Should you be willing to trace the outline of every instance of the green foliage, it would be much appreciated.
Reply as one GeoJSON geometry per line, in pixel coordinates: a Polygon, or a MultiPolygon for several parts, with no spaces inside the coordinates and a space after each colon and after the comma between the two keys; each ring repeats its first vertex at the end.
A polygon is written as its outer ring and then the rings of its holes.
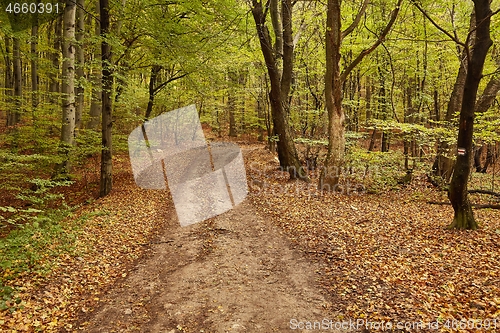
{"type": "Polygon", "coordinates": [[[11,276],[26,272],[33,272],[39,274],[46,274],[50,269],[50,263],[47,259],[57,256],[62,253],[71,253],[75,251],[74,245],[74,241],[78,231],[77,226],[63,224],[60,222],[72,212],[68,209],[61,208],[57,210],[49,210],[33,219],[32,222],[23,224],[4,238],[0,239],[0,281],[8,280],[11,276]]]}
{"type": "Polygon", "coordinates": [[[36,178],[28,181],[32,184],[29,189],[21,191],[22,192],[15,197],[35,206],[41,208],[46,207],[49,202],[62,198],[63,198],[63,194],[58,194],[50,193],[50,190],[56,187],[69,186],[75,182],[66,180],[61,180],[43,179],[36,178]]]}
{"type": "Polygon", "coordinates": [[[385,190],[389,190],[398,188],[398,184],[405,174],[404,165],[404,155],[400,152],[389,152],[385,153],[379,152],[370,152],[364,149],[357,148],[353,147],[346,156],[346,169],[345,171],[346,177],[351,183],[362,184],[369,193],[377,193],[385,190]]]}
{"type": "Polygon", "coordinates": [[[16,310],[21,307],[17,306],[22,302],[20,298],[15,296],[15,289],[7,285],[4,285],[0,280],[0,311],[10,310],[11,312],[16,311],[16,310]]]}

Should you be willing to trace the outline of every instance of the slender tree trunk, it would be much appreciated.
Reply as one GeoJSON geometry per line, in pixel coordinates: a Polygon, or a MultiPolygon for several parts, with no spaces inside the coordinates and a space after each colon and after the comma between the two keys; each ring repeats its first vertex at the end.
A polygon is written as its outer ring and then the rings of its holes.
{"type": "Polygon", "coordinates": [[[298,158],[289,121],[289,97],[292,78],[293,62],[292,12],[292,0],[282,0],[281,5],[281,9],[283,33],[283,67],[282,74],[278,66],[278,56],[273,52],[273,48],[269,31],[266,25],[266,18],[264,14],[262,1],[256,0],[252,0],[252,12],[256,25],[257,32],[268,72],[271,87],[269,97],[274,128],[274,132],[278,138],[277,145],[279,162],[284,171],[288,171],[291,179],[300,179],[308,181],[308,177],[298,158]]]}
{"type": "MultiPolygon", "coordinates": [[[[6,96],[5,100],[8,104],[12,103],[13,89],[14,84],[11,53],[11,37],[6,35],[4,39],[5,47],[5,53],[4,57],[5,63],[5,80],[4,84],[5,88],[5,96],[6,96]]],[[[13,126],[13,119],[11,111],[7,111],[7,117],[6,126],[13,126]]]]}
{"type": "Polygon", "coordinates": [[[283,57],[283,29],[282,20],[279,8],[279,0],[270,0],[270,13],[272,25],[274,31],[275,37],[275,41],[274,48],[275,54],[278,59],[283,57]]]}
{"type": "Polygon", "coordinates": [[[101,39],[103,38],[101,45],[102,73],[102,139],[101,162],[100,189],[100,196],[103,197],[110,193],[112,186],[112,105],[111,96],[113,81],[111,67],[112,59],[111,46],[107,43],[108,34],[110,30],[109,0],[100,0],[101,39]]]}
{"type": "MultiPolygon", "coordinates": [[[[440,121],[440,110],[439,99],[438,90],[436,89],[435,88],[433,93],[434,109],[434,113],[433,115],[432,113],[430,118],[435,121],[438,122],[440,121]]],[[[434,125],[430,126],[433,127],[434,127],[434,125]]]]}
{"type": "Polygon", "coordinates": [[[490,4],[490,0],[474,0],[474,8],[476,20],[476,34],[474,40],[474,51],[470,59],[468,59],[468,68],[465,82],[459,122],[459,130],[457,142],[458,148],[457,158],[455,168],[449,189],[448,195],[454,211],[454,219],[448,228],[467,229],[477,229],[478,226],[473,214],[472,207],[468,197],[467,185],[471,167],[471,159],[473,155],[472,145],[474,116],[475,116],[475,107],[478,87],[482,77],[482,73],[486,56],[492,43],[490,36],[490,19],[491,13],[490,4]]]}
{"type": "MultiPolygon", "coordinates": [[[[455,113],[461,110],[462,101],[467,71],[467,66],[466,51],[464,48],[461,53],[459,70],[457,76],[447,107],[445,119],[447,122],[451,122],[455,113]]],[[[447,182],[449,181],[454,169],[454,165],[453,160],[449,157],[451,148],[447,142],[443,141],[438,146],[437,155],[432,169],[435,176],[439,176],[447,182]]],[[[471,40],[473,40],[475,35],[473,29],[475,26],[475,15],[473,12],[470,17],[469,30],[471,33],[471,40]]]]}
{"type": "MultiPolygon", "coordinates": [[[[92,69],[92,72],[90,76],[92,83],[91,102],[89,115],[90,117],[89,121],[87,124],[87,128],[92,129],[96,129],[100,123],[102,111],[102,70],[98,61],[96,63],[97,68],[92,69]]],[[[95,34],[99,36],[101,33],[100,24],[100,20],[95,20],[95,34]]],[[[99,59],[100,61],[101,55],[100,48],[97,48],[94,54],[95,59],[99,59]]],[[[100,13],[99,5],[100,7],[99,0],[97,2],[97,12],[100,13]]]]}
{"type": "MultiPolygon", "coordinates": [[[[387,105],[386,84],[386,80],[385,73],[380,66],[378,68],[380,89],[378,98],[379,102],[378,105],[380,109],[380,114],[383,121],[387,120],[388,114],[387,105]]],[[[386,130],[382,131],[381,144],[381,152],[389,152],[389,140],[388,138],[389,134],[386,130]]],[[[383,62],[385,66],[386,61],[385,56],[383,62]]]]}
{"type": "Polygon", "coordinates": [[[31,40],[30,44],[31,58],[31,76],[32,110],[33,118],[34,116],[39,102],[38,81],[39,80],[38,75],[38,52],[37,48],[38,42],[38,24],[36,20],[33,23],[31,31],[31,40]]]}
{"type": "Polygon", "coordinates": [[[372,89],[372,85],[370,81],[370,76],[367,76],[366,79],[366,98],[365,96],[366,102],[366,111],[365,109],[366,115],[365,122],[365,126],[368,126],[368,124],[372,117],[371,102],[372,89]]]}
{"type": "Polygon", "coordinates": [[[18,124],[20,122],[22,109],[22,88],[23,84],[22,79],[22,69],[20,47],[20,42],[19,38],[15,37],[13,39],[13,75],[14,91],[14,95],[15,109],[11,113],[11,124],[14,125],[18,124]]]}
{"type": "Polygon", "coordinates": [[[149,86],[149,96],[148,103],[145,115],[145,121],[149,120],[153,110],[155,94],[155,88],[157,80],[158,74],[159,74],[162,67],[158,65],[153,65],[151,69],[151,72],[149,86]]]}
{"type": "Polygon", "coordinates": [[[84,54],[83,38],[84,36],[85,21],[84,12],[85,0],[77,0],[76,5],[77,5],[76,12],[76,70],[77,84],[75,88],[76,102],[75,123],[75,127],[79,129],[82,127],[82,118],[84,107],[84,90],[82,80],[84,77],[84,61],[85,63],[84,54]]]}
{"type": "Polygon", "coordinates": [[[62,73],[62,118],[61,141],[61,151],[64,160],[58,171],[59,174],[68,174],[70,170],[69,154],[74,143],[75,131],[75,20],[76,6],[74,0],[66,0],[63,22],[63,31],[62,52],[63,56],[62,73]]]}
{"type": "Polygon", "coordinates": [[[237,73],[233,71],[229,71],[228,75],[229,79],[229,86],[227,100],[227,105],[229,117],[229,137],[237,137],[236,127],[236,123],[235,114],[237,105],[236,104],[235,88],[238,83],[237,73]]]}
{"type": "MultiPolygon", "coordinates": [[[[58,76],[60,66],[59,62],[59,58],[61,47],[61,37],[62,31],[61,27],[62,23],[62,17],[60,14],[54,22],[53,48],[54,48],[50,55],[52,63],[52,70],[49,76],[50,78],[50,86],[49,90],[50,94],[50,101],[54,104],[57,100],[57,95],[60,91],[58,76]]],[[[49,32],[50,35],[50,29],[49,32]]]]}
{"type": "Polygon", "coordinates": [[[328,137],[329,137],[327,154],[318,185],[319,189],[323,190],[336,191],[339,183],[341,168],[344,163],[345,139],[345,116],[341,104],[342,95],[341,88],[342,86],[340,74],[341,19],[341,0],[328,0],[326,31],[326,62],[325,85],[325,103],[329,118],[328,129],[328,137]]]}

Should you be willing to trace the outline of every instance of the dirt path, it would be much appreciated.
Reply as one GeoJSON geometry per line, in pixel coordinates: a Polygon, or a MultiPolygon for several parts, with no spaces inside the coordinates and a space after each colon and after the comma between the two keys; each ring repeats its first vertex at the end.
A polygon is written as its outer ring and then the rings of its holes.
{"type": "Polygon", "coordinates": [[[326,311],[329,304],[315,284],[315,266],[307,261],[298,251],[291,249],[289,243],[274,226],[264,220],[250,201],[246,200],[235,209],[205,222],[182,228],[178,226],[175,212],[171,214],[164,234],[153,247],[153,255],[138,263],[136,267],[105,296],[103,305],[86,319],[86,332],[291,332],[290,320],[305,321],[320,321],[329,316],[326,311]]]}

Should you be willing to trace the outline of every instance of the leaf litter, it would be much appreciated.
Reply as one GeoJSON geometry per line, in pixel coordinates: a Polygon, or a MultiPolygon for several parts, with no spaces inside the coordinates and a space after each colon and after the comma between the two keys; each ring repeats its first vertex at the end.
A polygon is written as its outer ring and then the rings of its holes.
{"type": "MultiPolygon", "coordinates": [[[[322,269],[317,272],[318,280],[334,299],[332,310],[348,318],[361,318],[375,322],[440,322],[442,331],[451,330],[443,326],[447,320],[477,320],[477,323],[496,320],[496,325],[491,324],[489,331],[496,331],[500,324],[500,210],[476,210],[475,215],[480,224],[480,229],[473,231],[446,230],[453,217],[452,206],[437,206],[427,204],[427,200],[446,201],[444,193],[427,187],[424,182],[398,190],[374,194],[355,193],[350,195],[317,191],[314,183],[289,182],[287,174],[279,170],[279,164],[271,153],[258,150],[246,158],[253,161],[250,169],[252,200],[270,216],[272,221],[282,228],[294,242],[314,260],[320,262],[322,269]]],[[[470,332],[489,330],[473,328],[470,332]]]]}
{"type": "MultiPolygon", "coordinates": [[[[318,282],[333,300],[329,310],[338,317],[331,319],[362,318],[374,321],[429,321],[455,319],[498,320],[500,313],[500,233],[500,211],[479,209],[475,213],[481,228],[475,231],[453,231],[445,229],[452,219],[452,209],[448,206],[433,206],[426,203],[429,198],[443,200],[443,194],[420,184],[400,190],[381,193],[344,195],[318,192],[312,184],[289,182],[274,156],[260,145],[254,147],[245,155],[251,200],[273,224],[279,226],[295,245],[321,266],[316,272],[318,282]]],[[[126,277],[132,263],[148,253],[149,247],[145,246],[158,236],[163,220],[157,213],[173,208],[167,191],[144,191],[136,187],[129,171],[115,178],[116,189],[110,195],[75,213],[67,223],[81,219],[85,224],[77,239],[76,254],[62,254],[55,258],[49,258],[54,266],[49,275],[21,274],[8,282],[18,290],[21,308],[13,312],[6,311],[0,312],[0,329],[13,332],[74,330],[73,322],[99,305],[102,296],[117,281],[126,277]]],[[[461,330],[473,332],[481,330],[461,330]]]]}

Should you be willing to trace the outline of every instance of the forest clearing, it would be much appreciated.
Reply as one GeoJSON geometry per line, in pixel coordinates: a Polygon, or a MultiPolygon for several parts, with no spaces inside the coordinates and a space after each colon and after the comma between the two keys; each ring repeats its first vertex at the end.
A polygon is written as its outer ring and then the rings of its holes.
{"type": "Polygon", "coordinates": [[[0,3],[0,330],[8,332],[314,332],[500,332],[500,47],[500,0],[400,0],[326,1],[258,0],[59,0],[30,1],[0,3]]]}

